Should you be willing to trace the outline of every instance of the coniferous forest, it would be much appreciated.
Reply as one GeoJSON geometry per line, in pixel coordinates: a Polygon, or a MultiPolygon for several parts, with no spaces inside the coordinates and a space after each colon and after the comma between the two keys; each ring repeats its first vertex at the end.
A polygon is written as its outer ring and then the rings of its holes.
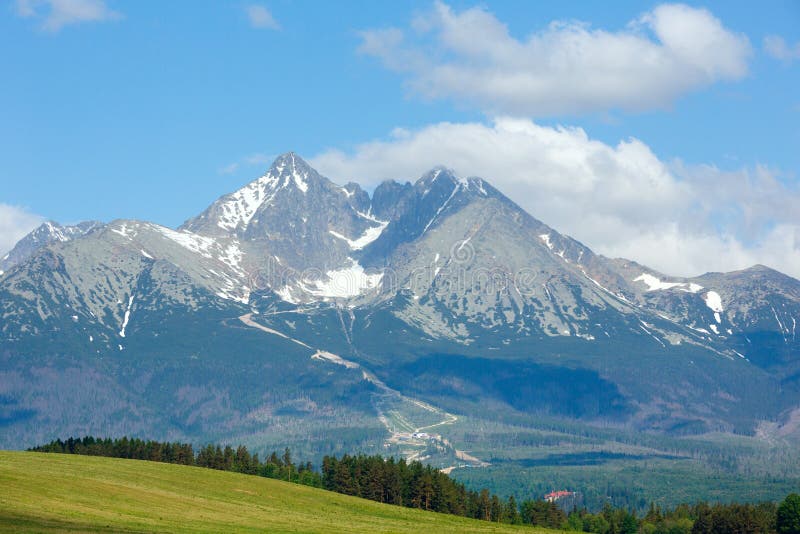
{"type": "Polygon", "coordinates": [[[234,447],[208,444],[196,452],[191,444],[176,442],[162,442],[125,437],[116,439],[85,437],[54,441],[28,450],[35,452],[75,454],[164,462],[235,472],[298,483],[379,502],[490,521],[538,526],[571,531],[605,534],[773,534],[800,534],[800,495],[792,493],[779,504],[769,502],[754,504],[743,503],[682,505],[670,510],[663,510],[653,504],[642,518],[623,508],[615,508],[608,504],[596,514],[576,507],[567,513],[555,502],[529,499],[518,504],[513,497],[502,499],[486,490],[476,491],[469,489],[443,472],[417,461],[361,455],[324,456],[320,470],[315,470],[310,462],[295,462],[288,447],[282,454],[274,452],[262,460],[243,446],[234,447]]]}

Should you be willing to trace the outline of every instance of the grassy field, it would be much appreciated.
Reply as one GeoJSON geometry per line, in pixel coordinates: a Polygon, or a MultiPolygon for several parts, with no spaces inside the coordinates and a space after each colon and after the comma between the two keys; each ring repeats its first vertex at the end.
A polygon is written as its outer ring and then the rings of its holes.
{"type": "Polygon", "coordinates": [[[191,467],[131,460],[52,454],[0,451],[0,532],[82,531],[87,532],[395,532],[553,532],[541,529],[508,526],[386,505],[298,485],[258,477],[191,467]]]}

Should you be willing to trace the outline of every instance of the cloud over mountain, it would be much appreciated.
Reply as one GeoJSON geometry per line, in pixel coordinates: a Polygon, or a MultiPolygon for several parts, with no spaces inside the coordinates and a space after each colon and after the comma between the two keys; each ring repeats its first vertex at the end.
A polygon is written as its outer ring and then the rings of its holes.
{"type": "Polygon", "coordinates": [[[533,116],[549,116],[620,109],[636,111],[667,107],[682,95],[720,81],[741,79],[746,75],[752,50],[748,38],[727,28],[710,11],[679,4],[662,4],[633,20],[623,29],[616,31],[592,28],[588,24],[572,21],[557,21],[520,39],[512,35],[506,25],[487,10],[479,7],[456,11],[443,2],[437,2],[431,11],[414,18],[410,29],[372,29],[362,32],[361,53],[378,58],[387,68],[405,74],[410,90],[429,98],[448,98],[476,106],[487,113],[533,116]]]}
{"type": "Polygon", "coordinates": [[[582,128],[546,127],[527,119],[498,118],[492,123],[438,123],[413,131],[398,129],[387,139],[360,144],[350,154],[335,149],[317,155],[312,162],[322,173],[340,181],[355,180],[370,188],[380,179],[412,180],[433,165],[443,164],[461,172],[485,177],[532,214],[609,256],[626,256],[673,274],[693,275],[712,270],[724,271],[764,263],[798,278],[800,270],[800,190],[781,181],[775,172],[765,167],[727,171],[715,167],[661,161],[643,141],[631,138],[612,146],[590,138],[582,128]]]}
{"type": "Polygon", "coordinates": [[[20,207],[6,204],[0,202],[0,256],[9,251],[20,239],[44,221],[43,218],[20,207]]]}

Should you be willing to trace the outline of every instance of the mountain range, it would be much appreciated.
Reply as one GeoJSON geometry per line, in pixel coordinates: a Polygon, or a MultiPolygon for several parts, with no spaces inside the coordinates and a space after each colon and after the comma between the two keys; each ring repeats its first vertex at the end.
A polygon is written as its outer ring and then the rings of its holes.
{"type": "Polygon", "coordinates": [[[764,266],[687,278],[669,276],[630,260],[607,258],[531,216],[481,177],[462,178],[445,168],[435,168],[412,183],[382,182],[370,195],[357,184],[338,185],[318,173],[294,153],[279,156],[263,176],[218,200],[176,229],[134,219],[63,227],[49,221],[24,238],[0,264],[0,446],[28,446],[67,434],[140,435],[158,439],[225,440],[255,444],[306,446],[313,453],[329,453],[354,447],[408,447],[437,431],[435,445],[477,465],[483,461],[460,450],[458,423],[489,421],[524,426],[543,420],[668,435],[738,434],[796,439],[800,422],[800,345],[795,318],[800,317],[800,281],[764,266]]]}

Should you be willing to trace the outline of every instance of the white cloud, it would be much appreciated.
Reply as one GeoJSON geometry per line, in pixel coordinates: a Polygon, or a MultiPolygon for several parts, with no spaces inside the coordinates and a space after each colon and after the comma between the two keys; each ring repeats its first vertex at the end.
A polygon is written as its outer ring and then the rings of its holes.
{"type": "Polygon", "coordinates": [[[666,107],[682,95],[722,80],[739,80],[747,74],[751,48],[746,36],[732,32],[708,11],[679,4],[662,4],[631,22],[625,29],[615,32],[592,28],[585,23],[557,21],[521,40],[510,35],[506,26],[487,10],[477,7],[458,12],[438,1],[432,11],[416,18],[410,30],[383,29],[363,31],[360,52],[380,59],[386,67],[405,74],[412,90],[428,98],[450,98],[476,105],[491,114],[537,116],[604,111],[611,109],[640,110],[666,107]]]}
{"type": "Polygon", "coordinates": [[[239,162],[235,162],[224,166],[218,169],[218,174],[226,175],[233,174],[238,170],[239,166],[239,162]]]}
{"type": "Polygon", "coordinates": [[[272,163],[277,156],[261,153],[254,153],[244,158],[244,163],[250,165],[254,165],[259,166],[268,164],[272,163]]]}
{"type": "Polygon", "coordinates": [[[244,167],[265,167],[274,161],[277,156],[263,153],[253,153],[238,160],[219,168],[217,172],[222,175],[227,175],[234,174],[244,167]]]}
{"type": "Polygon", "coordinates": [[[121,14],[109,8],[103,0],[16,0],[17,13],[20,17],[41,19],[41,26],[44,31],[56,32],[68,25],[85,22],[98,22],[121,18],[121,14]]]}
{"type": "Polygon", "coordinates": [[[800,279],[800,223],[779,225],[770,230],[767,229],[757,242],[748,246],[741,240],[732,235],[694,234],[684,232],[675,224],[657,233],[639,235],[628,241],[616,243],[605,251],[608,256],[633,258],[645,264],[656,267],[667,274],[692,275],[710,271],[724,272],[748,267],[757,264],[763,264],[800,279]]]}
{"type": "Polygon", "coordinates": [[[0,203],[0,257],[12,249],[19,240],[43,222],[44,218],[32,213],[21,207],[0,203]]]}
{"type": "Polygon", "coordinates": [[[281,28],[269,10],[265,6],[254,4],[245,6],[245,11],[252,27],[260,29],[268,29],[277,30],[281,28]]]}
{"type": "Polygon", "coordinates": [[[678,162],[662,162],[643,141],[628,138],[613,147],[591,138],[581,128],[545,127],[526,119],[499,118],[489,125],[480,123],[439,123],[414,131],[396,129],[389,138],[358,145],[351,154],[332,149],[311,159],[316,169],[342,183],[353,179],[370,188],[383,179],[413,180],[435,165],[443,164],[466,176],[476,175],[485,178],[535,217],[606,255],[627,257],[673,275],[696,275],[709,270],[727,271],[763,263],[800,278],[800,189],[784,185],[770,169],[760,167],[727,172],[712,166],[691,166],[678,162]]]}
{"type": "Polygon", "coordinates": [[[767,54],[776,59],[789,63],[796,59],[800,59],[800,42],[795,43],[793,46],[789,46],[783,38],[779,36],[771,35],[764,38],[763,43],[763,47],[767,54]]]}

